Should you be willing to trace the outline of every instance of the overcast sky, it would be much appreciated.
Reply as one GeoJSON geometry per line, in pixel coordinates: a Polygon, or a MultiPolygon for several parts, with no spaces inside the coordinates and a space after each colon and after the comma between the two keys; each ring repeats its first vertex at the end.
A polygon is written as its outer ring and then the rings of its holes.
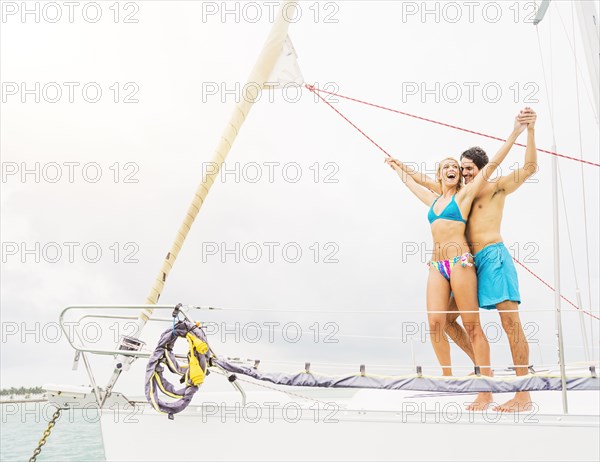
{"type": "MultiPolygon", "coordinates": [[[[243,86],[269,31],[272,7],[268,2],[230,3],[225,16],[221,2],[140,2],[83,4],[75,9],[31,2],[32,13],[22,16],[21,2],[4,2],[1,26],[2,282],[1,386],[87,382],[82,372],[71,372],[72,350],[55,329],[61,309],[74,304],[143,304],[236,103],[235,91],[243,86]]],[[[227,174],[214,184],[168,280],[160,302],[215,306],[226,309],[261,308],[271,313],[239,312],[195,318],[233,324],[237,321],[247,341],[255,323],[265,329],[256,344],[213,335],[217,352],[245,357],[295,361],[285,369],[299,370],[305,361],[380,364],[412,364],[411,343],[405,339],[387,339],[425,326],[426,250],[432,248],[426,209],[383,162],[384,155],[331,109],[306,91],[266,92],[252,110],[227,159],[227,174]],[[277,309],[311,309],[312,314],[276,313],[277,309]],[[266,322],[276,322],[274,339],[268,339],[266,322]],[[294,344],[295,326],[296,321],[305,335],[294,344]],[[365,313],[334,313],[351,309],[365,313]],[[328,334],[339,343],[325,342],[328,334]]],[[[509,135],[517,111],[528,104],[538,112],[537,147],[551,151],[554,135],[557,152],[599,163],[598,126],[590,99],[591,85],[575,21],[575,52],[581,73],[574,61],[571,2],[552,2],[548,17],[538,26],[542,56],[531,20],[534,2],[429,3],[426,15],[421,2],[351,2],[301,2],[299,18],[288,28],[305,81],[342,94],[502,138],[509,135]],[[544,84],[541,57],[546,68],[549,89],[544,84]],[[555,135],[550,120],[549,106],[553,107],[555,135]]],[[[599,168],[569,160],[558,161],[564,189],[560,199],[562,294],[576,302],[576,278],[584,308],[598,313],[599,168]],[[585,238],[584,191],[587,214],[588,252],[585,238]],[[591,261],[588,286],[586,257],[591,261]]],[[[341,99],[333,105],[394,156],[432,170],[436,162],[478,144],[492,155],[502,143],[341,99]]],[[[511,253],[553,286],[551,155],[539,153],[540,173],[506,201],[502,233],[511,253]]],[[[553,292],[519,266],[523,319],[528,325],[532,363],[556,363],[553,312],[553,292]]],[[[572,306],[562,303],[568,362],[584,360],[579,318],[572,306]]],[[[413,337],[415,362],[435,365],[431,345],[419,335],[413,337]]],[[[92,343],[110,347],[118,326],[104,325],[102,333],[86,332],[92,343]]],[[[492,362],[500,366],[511,362],[504,337],[492,343],[492,362]]],[[[524,158],[524,148],[514,147],[502,168],[506,175],[524,158]]],[[[110,372],[110,360],[96,373],[102,385],[110,372]]],[[[144,339],[153,347],[159,327],[144,332],[144,339]]],[[[598,321],[594,321],[594,343],[598,358],[598,321]]],[[[485,313],[484,322],[498,323],[497,314],[485,313]]],[[[469,363],[456,351],[456,364],[469,363]]],[[[132,381],[141,393],[139,373],[132,381]]],[[[590,336],[590,318],[586,316],[586,333],[590,336]]]]}

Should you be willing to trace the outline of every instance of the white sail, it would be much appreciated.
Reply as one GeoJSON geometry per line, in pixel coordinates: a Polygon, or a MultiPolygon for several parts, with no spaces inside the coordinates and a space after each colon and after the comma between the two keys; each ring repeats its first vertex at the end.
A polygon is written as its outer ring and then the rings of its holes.
{"type": "Polygon", "coordinates": [[[300,68],[297,61],[297,54],[289,36],[287,36],[279,57],[273,68],[271,74],[262,88],[269,89],[281,89],[291,85],[294,86],[300,86],[304,84],[304,79],[300,68]]]}

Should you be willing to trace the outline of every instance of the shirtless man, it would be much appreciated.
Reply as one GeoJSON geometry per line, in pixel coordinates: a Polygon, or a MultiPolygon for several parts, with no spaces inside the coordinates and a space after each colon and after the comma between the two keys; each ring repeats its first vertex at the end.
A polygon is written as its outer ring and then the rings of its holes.
{"type": "MultiPolygon", "coordinates": [[[[537,171],[537,154],[535,142],[535,130],[536,114],[529,106],[522,111],[522,115],[527,117],[527,145],[523,167],[507,175],[488,181],[474,200],[467,222],[466,235],[473,255],[478,277],[478,295],[480,307],[486,309],[496,308],[499,312],[503,328],[507,335],[514,364],[517,376],[528,375],[529,348],[517,310],[520,302],[517,274],[512,258],[502,241],[500,230],[506,196],[517,190],[526,180],[537,171]]],[[[467,185],[488,162],[487,154],[478,146],[464,152],[461,156],[461,165],[464,179],[467,185]]],[[[457,314],[449,314],[446,332],[473,360],[473,351],[465,331],[457,322],[458,310],[457,314]]],[[[515,393],[514,398],[493,409],[502,412],[511,412],[526,411],[532,408],[530,392],[524,391],[515,393]]],[[[420,184],[439,194],[439,185],[432,178],[417,172],[405,165],[404,169],[420,184]]],[[[449,303],[449,310],[457,310],[452,297],[449,303]]]]}

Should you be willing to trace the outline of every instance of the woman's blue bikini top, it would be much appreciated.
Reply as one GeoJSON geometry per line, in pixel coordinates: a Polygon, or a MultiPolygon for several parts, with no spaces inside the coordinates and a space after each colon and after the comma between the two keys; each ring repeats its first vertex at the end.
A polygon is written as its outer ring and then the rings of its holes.
{"type": "Polygon", "coordinates": [[[452,196],[451,200],[446,207],[445,207],[440,215],[436,215],[434,211],[434,207],[437,201],[441,196],[441,195],[436,198],[428,212],[428,219],[431,225],[436,219],[444,219],[454,221],[460,221],[466,224],[466,222],[463,218],[458,205],[455,200],[455,195],[452,196]]]}

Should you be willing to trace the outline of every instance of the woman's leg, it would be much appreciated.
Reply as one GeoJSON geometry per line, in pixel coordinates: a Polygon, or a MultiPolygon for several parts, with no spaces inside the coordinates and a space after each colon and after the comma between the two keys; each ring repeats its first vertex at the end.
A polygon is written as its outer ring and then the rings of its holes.
{"type": "MultiPolygon", "coordinates": [[[[490,357],[490,351],[489,344],[482,328],[478,311],[479,310],[477,294],[477,280],[475,268],[471,266],[462,267],[459,261],[452,270],[451,279],[451,284],[455,299],[462,318],[463,324],[472,343],[475,359],[475,363],[480,369],[482,375],[491,376],[490,357]],[[464,311],[473,311],[471,314],[464,311]]],[[[480,393],[475,402],[470,405],[467,409],[474,410],[480,410],[485,408],[488,404],[492,402],[492,393],[480,393]]]]}
{"type": "Polygon", "coordinates": [[[456,321],[460,314],[457,307],[456,302],[452,295],[448,304],[448,310],[453,312],[447,314],[447,322],[445,331],[450,338],[452,340],[466,353],[475,365],[475,358],[471,342],[465,329],[456,321]]]}
{"type": "Polygon", "coordinates": [[[447,376],[452,376],[450,353],[450,345],[444,331],[445,331],[447,315],[443,312],[447,310],[450,288],[449,282],[440,273],[437,269],[432,266],[430,266],[427,287],[427,308],[431,339],[433,348],[439,362],[442,367],[442,375],[447,376]]]}

